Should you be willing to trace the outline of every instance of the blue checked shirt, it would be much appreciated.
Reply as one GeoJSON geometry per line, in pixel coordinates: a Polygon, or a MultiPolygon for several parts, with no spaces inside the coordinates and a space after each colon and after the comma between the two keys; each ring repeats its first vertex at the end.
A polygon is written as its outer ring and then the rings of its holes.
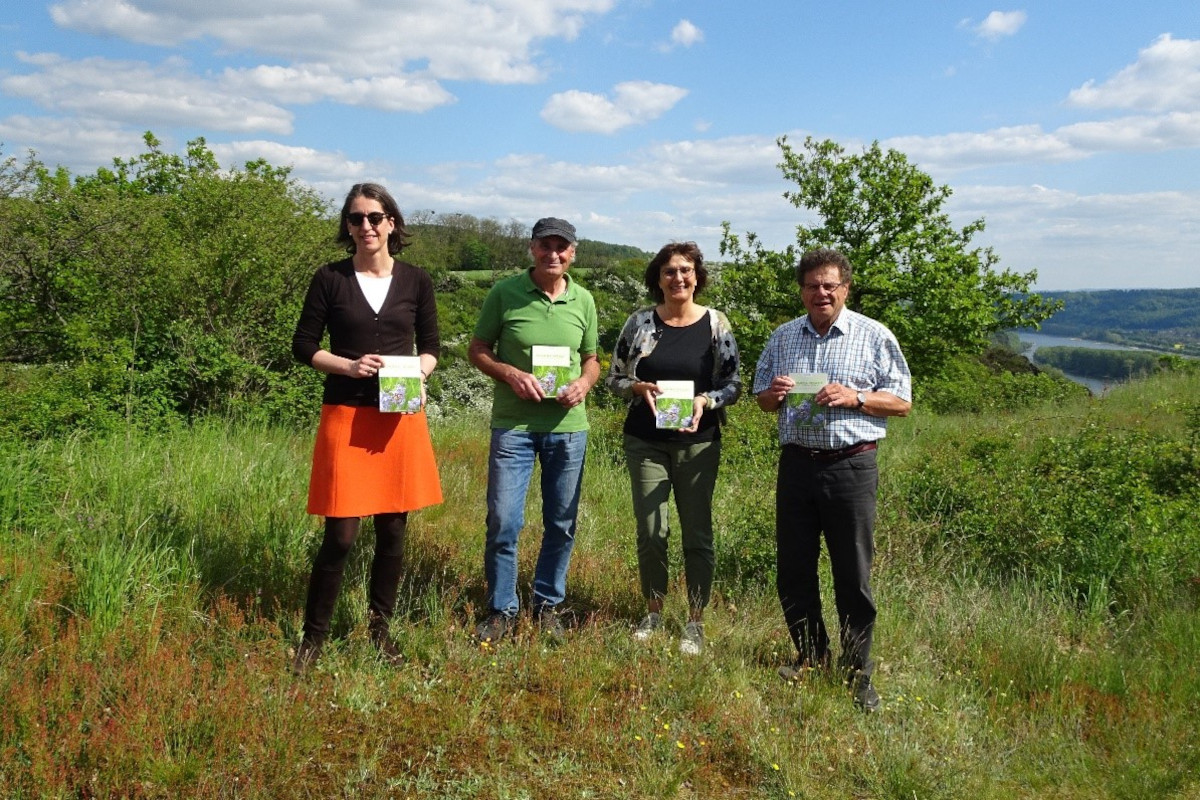
{"type": "MultiPolygon", "coordinates": [[[[862,392],[885,391],[911,402],[911,373],[895,337],[885,325],[844,308],[823,338],[811,326],[807,315],[783,324],[772,333],[757,363],[753,385],[754,395],[764,391],[775,376],[796,373],[826,373],[831,383],[838,383],[862,392]]],[[[778,432],[781,445],[793,444],[816,449],[839,449],[882,439],[886,434],[886,418],[872,416],[853,408],[826,408],[824,425],[809,427],[789,423],[785,404],[778,413],[778,432]]]]}

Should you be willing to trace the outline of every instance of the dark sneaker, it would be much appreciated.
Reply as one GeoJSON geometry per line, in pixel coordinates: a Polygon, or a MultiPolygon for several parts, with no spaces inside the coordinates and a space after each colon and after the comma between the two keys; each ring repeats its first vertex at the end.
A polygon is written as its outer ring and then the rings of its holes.
{"type": "Polygon", "coordinates": [[[367,626],[367,630],[371,637],[371,642],[378,653],[380,659],[394,667],[400,667],[404,662],[404,655],[396,641],[391,635],[389,621],[380,616],[373,616],[367,626]]]}
{"type": "Polygon", "coordinates": [[[647,641],[658,631],[661,625],[661,618],[660,613],[650,612],[640,622],[633,632],[633,638],[638,641],[647,641]]]}
{"type": "Polygon", "coordinates": [[[778,668],[778,674],[786,681],[795,683],[809,679],[819,673],[828,672],[831,664],[831,655],[827,652],[815,659],[801,658],[792,664],[778,668]]]}
{"type": "Polygon", "coordinates": [[[398,667],[405,663],[405,657],[400,650],[397,644],[386,628],[379,629],[373,628],[370,632],[370,639],[380,659],[391,666],[398,667]]]}
{"type": "Polygon", "coordinates": [[[853,696],[854,704],[864,712],[871,713],[878,711],[881,706],[881,698],[873,686],[869,675],[858,673],[851,679],[851,689],[853,696]]]}
{"type": "Polygon", "coordinates": [[[487,618],[476,627],[475,634],[477,640],[482,643],[496,643],[510,634],[516,625],[516,619],[498,611],[493,611],[487,618]]]}
{"type": "Polygon", "coordinates": [[[684,655],[693,656],[700,655],[703,650],[704,643],[703,626],[700,622],[688,622],[685,627],[682,635],[679,647],[679,652],[684,655]]]}
{"type": "Polygon", "coordinates": [[[556,641],[562,641],[566,635],[566,629],[561,616],[555,606],[543,606],[535,612],[536,621],[541,632],[548,637],[556,641]]]}
{"type": "Polygon", "coordinates": [[[323,640],[305,636],[296,651],[291,667],[292,674],[298,677],[305,675],[313,666],[319,658],[323,645],[323,640]]]}

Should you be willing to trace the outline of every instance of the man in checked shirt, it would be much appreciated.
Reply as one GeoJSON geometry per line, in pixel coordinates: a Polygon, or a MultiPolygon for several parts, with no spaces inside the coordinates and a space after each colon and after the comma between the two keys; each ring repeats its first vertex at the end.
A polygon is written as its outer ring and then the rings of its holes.
{"type": "Polygon", "coordinates": [[[798,657],[794,665],[779,669],[786,680],[799,680],[810,669],[828,670],[831,665],[830,642],[822,615],[818,565],[822,534],[829,552],[840,633],[839,676],[845,678],[857,706],[870,713],[880,708],[880,698],[872,684],[870,651],[876,612],[869,581],[874,551],[873,532],[878,482],[876,443],[886,435],[886,417],[907,415],[911,408],[911,373],[895,337],[883,324],[845,308],[853,272],[847,257],[833,249],[816,249],[803,254],[796,271],[806,315],[785,323],[773,332],[758,362],[752,387],[762,411],[777,413],[780,448],[776,498],[777,590],[798,657]],[[803,413],[806,399],[817,413],[803,413]]]}

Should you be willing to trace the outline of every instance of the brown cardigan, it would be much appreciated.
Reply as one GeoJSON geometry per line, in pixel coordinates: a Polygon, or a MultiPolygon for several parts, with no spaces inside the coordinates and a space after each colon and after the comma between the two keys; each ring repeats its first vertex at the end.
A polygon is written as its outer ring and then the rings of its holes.
{"type": "MultiPolygon", "coordinates": [[[[299,362],[311,365],[313,357],[321,348],[321,339],[327,328],[329,335],[329,352],[353,360],[369,353],[384,355],[414,355],[428,354],[437,357],[440,353],[436,302],[431,279],[424,270],[405,262],[394,261],[391,284],[379,314],[375,313],[361,291],[350,258],[318,268],[310,284],[293,337],[292,353],[299,362]]],[[[378,379],[356,379],[341,375],[327,374],[322,403],[357,406],[376,405],[378,401],[378,379]]]]}

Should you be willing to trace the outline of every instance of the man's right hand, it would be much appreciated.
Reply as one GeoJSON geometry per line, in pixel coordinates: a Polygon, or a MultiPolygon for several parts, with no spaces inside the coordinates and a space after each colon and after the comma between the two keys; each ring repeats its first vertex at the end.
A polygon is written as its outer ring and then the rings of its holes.
{"type": "Polygon", "coordinates": [[[514,369],[506,380],[519,399],[530,401],[539,402],[546,397],[541,385],[533,374],[514,369]]]}

